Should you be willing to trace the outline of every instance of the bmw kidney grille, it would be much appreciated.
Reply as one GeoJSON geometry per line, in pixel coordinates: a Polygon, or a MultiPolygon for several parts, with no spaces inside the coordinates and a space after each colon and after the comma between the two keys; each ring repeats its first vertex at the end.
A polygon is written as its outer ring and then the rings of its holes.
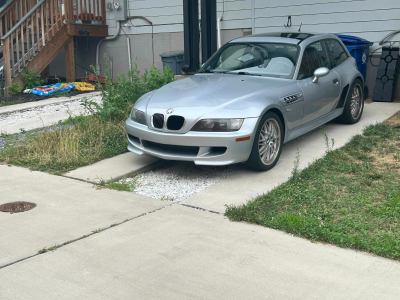
{"type": "Polygon", "coordinates": [[[154,114],[152,118],[152,123],[154,128],[161,129],[164,127],[164,115],[162,114],[154,114]]]}
{"type": "Polygon", "coordinates": [[[172,131],[176,131],[180,130],[183,126],[185,122],[185,118],[181,116],[170,116],[167,121],[167,129],[172,131]]]}

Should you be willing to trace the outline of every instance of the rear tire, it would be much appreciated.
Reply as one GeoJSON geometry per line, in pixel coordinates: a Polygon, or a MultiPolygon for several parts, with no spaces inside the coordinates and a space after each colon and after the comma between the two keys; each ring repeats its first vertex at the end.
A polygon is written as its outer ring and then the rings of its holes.
{"type": "Polygon", "coordinates": [[[339,118],[339,121],[346,124],[353,124],[357,123],[360,119],[362,115],[364,107],[364,91],[362,82],[357,78],[353,83],[350,89],[345,102],[343,113],[339,118]]]}
{"type": "Polygon", "coordinates": [[[276,164],[279,159],[282,150],[283,140],[283,127],[280,119],[274,112],[267,112],[262,118],[258,126],[255,136],[251,153],[246,163],[249,168],[254,170],[265,171],[272,169],[276,164]]]}

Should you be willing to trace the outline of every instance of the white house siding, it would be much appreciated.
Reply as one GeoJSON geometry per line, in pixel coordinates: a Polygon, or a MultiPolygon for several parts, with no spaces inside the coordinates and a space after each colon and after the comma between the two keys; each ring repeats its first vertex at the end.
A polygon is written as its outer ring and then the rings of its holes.
{"type": "MultiPolygon", "coordinates": [[[[274,31],[290,31],[297,30],[302,23],[302,31],[307,32],[317,32],[340,33],[358,36],[374,42],[378,42],[389,32],[400,29],[400,0],[310,0],[255,0],[255,33],[274,31]],[[288,15],[292,15],[292,27],[287,29],[283,26],[287,21],[288,15]]],[[[400,41],[400,34],[396,39],[400,41]]]]}
{"type": "MultiPolygon", "coordinates": [[[[153,33],[179,32],[183,32],[183,0],[170,0],[166,1],[158,0],[129,0],[129,16],[143,16],[150,20],[153,24],[153,33]]],[[[252,0],[217,0],[218,17],[223,14],[223,21],[221,24],[221,30],[230,29],[252,28],[252,0]]],[[[127,34],[142,34],[151,33],[151,27],[143,19],[129,21],[127,25],[137,25],[135,26],[146,25],[143,27],[129,27],[124,29],[127,34]]],[[[107,22],[109,26],[109,34],[114,35],[116,28],[116,23],[113,11],[107,11],[107,22]]]]}

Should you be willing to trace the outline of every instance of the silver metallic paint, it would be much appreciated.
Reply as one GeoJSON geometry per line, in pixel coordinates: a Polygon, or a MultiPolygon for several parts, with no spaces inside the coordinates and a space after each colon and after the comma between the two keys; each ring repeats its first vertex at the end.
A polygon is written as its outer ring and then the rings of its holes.
{"type": "Polygon", "coordinates": [[[318,83],[312,83],[312,78],[297,80],[300,62],[306,47],[313,42],[323,39],[335,39],[342,43],[336,36],[328,34],[318,34],[300,42],[295,39],[271,37],[245,37],[234,40],[229,43],[244,42],[270,42],[296,44],[300,46],[300,53],[293,79],[286,79],[230,74],[197,74],[188,78],[173,82],[155,91],[148,93],[140,98],[135,104],[135,108],[144,111],[147,117],[147,123],[151,125],[151,116],[155,113],[161,113],[166,115],[167,110],[174,109],[173,115],[185,116],[185,124],[179,132],[169,132],[165,129],[159,130],[136,123],[129,119],[126,121],[127,133],[142,139],[162,144],[193,146],[201,146],[198,157],[181,155],[175,156],[146,149],[129,140],[129,150],[138,154],[145,153],[165,159],[194,161],[196,164],[223,165],[246,161],[250,154],[256,130],[261,117],[268,111],[274,110],[281,115],[284,126],[284,142],[291,140],[341,115],[344,107],[336,108],[344,87],[351,84],[357,77],[363,82],[362,76],[355,67],[354,60],[345,48],[349,56],[347,60],[329,72],[327,76],[321,77],[318,83]],[[244,118],[245,120],[241,129],[235,132],[191,132],[190,130],[200,119],[219,119],[222,118],[244,118]],[[228,147],[225,154],[214,156],[207,156],[207,150],[211,147],[228,147]],[[291,103],[285,102],[284,98],[293,95],[303,95],[291,103]],[[240,138],[250,136],[250,141],[236,142],[236,138],[240,138]],[[335,78],[340,79],[338,84],[332,83],[335,78]]]}

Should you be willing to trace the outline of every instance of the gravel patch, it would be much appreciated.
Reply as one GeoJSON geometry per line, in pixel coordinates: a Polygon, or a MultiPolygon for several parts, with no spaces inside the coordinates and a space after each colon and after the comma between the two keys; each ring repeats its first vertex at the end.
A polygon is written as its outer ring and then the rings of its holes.
{"type": "MultiPolygon", "coordinates": [[[[0,126],[2,125],[20,122],[20,121],[52,114],[60,112],[66,112],[70,111],[75,110],[81,107],[81,99],[77,99],[79,100],[74,100],[66,102],[60,103],[51,104],[43,106],[21,110],[13,112],[8,113],[0,114],[0,126]]],[[[101,96],[93,96],[88,98],[88,99],[100,104],[102,99],[101,96]]]]}
{"type": "MultiPolygon", "coordinates": [[[[215,167],[211,166],[198,166],[190,162],[178,162],[170,166],[164,167],[138,176],[137,181],[137,186],[134,192],[138,194],[161,200],[174,201],[180,201],[188,198],[194,194],[198,193],[218,182],[230,176],[239,171],[242,167],[239,165],[235,165],[215,167]]],[[[134,179],[128,178],[127,181],[131,181],[134,179]]]]}

